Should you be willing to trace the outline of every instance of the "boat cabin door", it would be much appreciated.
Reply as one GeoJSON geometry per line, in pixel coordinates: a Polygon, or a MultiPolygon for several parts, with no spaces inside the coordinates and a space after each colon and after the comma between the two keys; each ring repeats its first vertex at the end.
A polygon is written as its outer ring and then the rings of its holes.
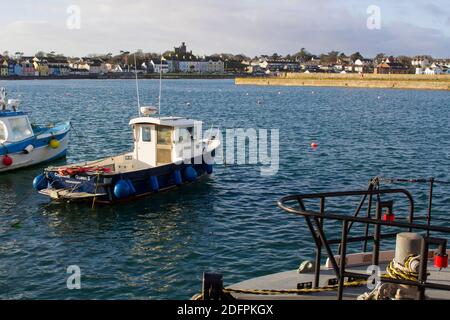
{"type": "Polygon", "coordinates": [[[159,165],[167,164],[172,162],[172,157],[173,135],[173,128],[166,126],[156,126],[157,135],[156,154],[156,164],[159,165]]]}
{"type": "Polygon", "coordinates": [[[155,126],[150,124],[143,124],[139,125],[135,128],[135,132],[136,137],[135,138],[137,142],[136,149],[136,158],[141,161],[150,165],[153,166],[155,165],[155,145],[156,135],[154,134],[155,130],[155,126]]]}

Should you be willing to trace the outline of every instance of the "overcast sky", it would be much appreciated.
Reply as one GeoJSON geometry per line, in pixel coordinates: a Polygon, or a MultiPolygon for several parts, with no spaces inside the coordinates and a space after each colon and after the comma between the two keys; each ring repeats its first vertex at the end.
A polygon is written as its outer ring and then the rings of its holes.
{"type": "Polygon", "coordinates": [[[0,0],[0,51],[21,52],[31,55],[41,50],[80,56],[95,53],[117,53],[121,50],[133,51],[139,49],[151,52],[160,52],[169,49],[183,41],[197,54],[230,53],[243,53],[251,56],[276,52],[280,54],[295,53],[303,47],[316,54],[335,50],[349,54],[359,50],[367,58],[381,52],[394,55],[430,54],[435,57],[450,57],[450,9],[449,0],[424,1],[410,0],[385,1],[381,0],[223,0],[41,0],[0,0]],[[381,29],[370,29],[366,26],[369,15],[366,10],[372,5],[380,7],[381,29]],[[76,17],[66,12],[72,4],[80,8],[80,29],[67,28],[67,20],[76,26],[76,17]]]}

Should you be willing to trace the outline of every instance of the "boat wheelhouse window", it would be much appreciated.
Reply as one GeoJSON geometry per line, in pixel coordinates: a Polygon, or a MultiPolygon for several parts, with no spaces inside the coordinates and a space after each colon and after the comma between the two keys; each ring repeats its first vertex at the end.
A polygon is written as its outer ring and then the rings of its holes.
{"type": "Polygon", "coordinates": [[[161,144],[166,145],[171,144],[171,136],[172,128],[164,127],[158,127],[157,132],[157,144],[161,144]]]}
{"type": "Polygon", "coordinates": [[[18,141],[22,140],[31,136],[32,134],[31,128],[28,121],[26,117],[19,117],[17,118],[13,118],[9,119],[10,126],[11,130],[11,141],[18,141]]]}
{"type": "Polygon", "coordinates": [[[144,142],[151,142],[151,127],[147,126],[142,126],[142,131],[141,135],[143,143],[144,142]]]}
{"type": "Polygon", "coordinates": [[[0,142],[4,142],[6,139],[6,129],[4,124],[1,120],[0,123],[0,142]]]}
{"type": "Polygon", "coordinates": [[[186,128],[180,128],[179,131],[179,141],[180,143],[184,141],[184,142],[188,142],[194,139],[194,134],[193,136],[194,130],[194,128],[193,127],[190,127],[186,128]]]}

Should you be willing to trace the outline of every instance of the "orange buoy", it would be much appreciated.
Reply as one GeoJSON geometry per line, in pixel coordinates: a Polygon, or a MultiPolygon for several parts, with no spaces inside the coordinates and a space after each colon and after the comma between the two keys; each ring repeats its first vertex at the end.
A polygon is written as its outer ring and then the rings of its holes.
{"type": "Polygon", "coordinates": [[[312,142],[311,145],[312,148],[317,148],[318,147],[318,143],[316,142],[312,142]]]}

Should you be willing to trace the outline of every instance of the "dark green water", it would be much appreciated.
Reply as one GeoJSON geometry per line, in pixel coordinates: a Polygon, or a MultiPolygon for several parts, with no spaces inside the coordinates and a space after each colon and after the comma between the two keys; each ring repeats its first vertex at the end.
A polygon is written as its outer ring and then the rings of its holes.
{"type": "MultiPolygon", "coordinates": [[[[202,271],[223,272],[227,284],[270,273],[296,268],[303,259],[312,257],[312,242],[302,220],[283,212],[276,207],[276,199],[290,193],[364,188],[371,176],[424,177],[432,176],[450,180],[450,135],[449,130],[450,96],[448,92],[319,88],[236,87],[230,80],[164,81],[163,113],[194,117],[223,128],[280,128],[280,170],[275,176],[261,177],[259,165],[218,165],[213,176],[202,182],[126,205],[90,208],[84,205],[56,205],[31,190],[31,179],[41,171],[41,167],[0,175],[0,298],[79,299],[177,299],[188,298],[200,290],[202,271]],[[81,269],[81,290],[67,290],[68,265],[78,265],[81,269]],[[318,150],[310,150],[312,140],[320,142],[318,150]]],[[[0,81],[0,86],[6,86],[11,97],[21,96],[23,109],[32,111],[32,119],[41,123],[71,119],[81,138],[72,133],[67,162],[89,160],[130,150],[132,146],[128,120],[136,115],[135,89],[133,80],[101,81],[0,81]]],[[[435,215],[445,216],[450,205],[449,192],[444,186],[436,189],[435,215]]],[[[157,93],[158,81],[141,81],[141,101],[154,104],[157,93]]],[[[414,187],[418,209],[423,211],[426,200],[423,187],[414,187]]]]}

